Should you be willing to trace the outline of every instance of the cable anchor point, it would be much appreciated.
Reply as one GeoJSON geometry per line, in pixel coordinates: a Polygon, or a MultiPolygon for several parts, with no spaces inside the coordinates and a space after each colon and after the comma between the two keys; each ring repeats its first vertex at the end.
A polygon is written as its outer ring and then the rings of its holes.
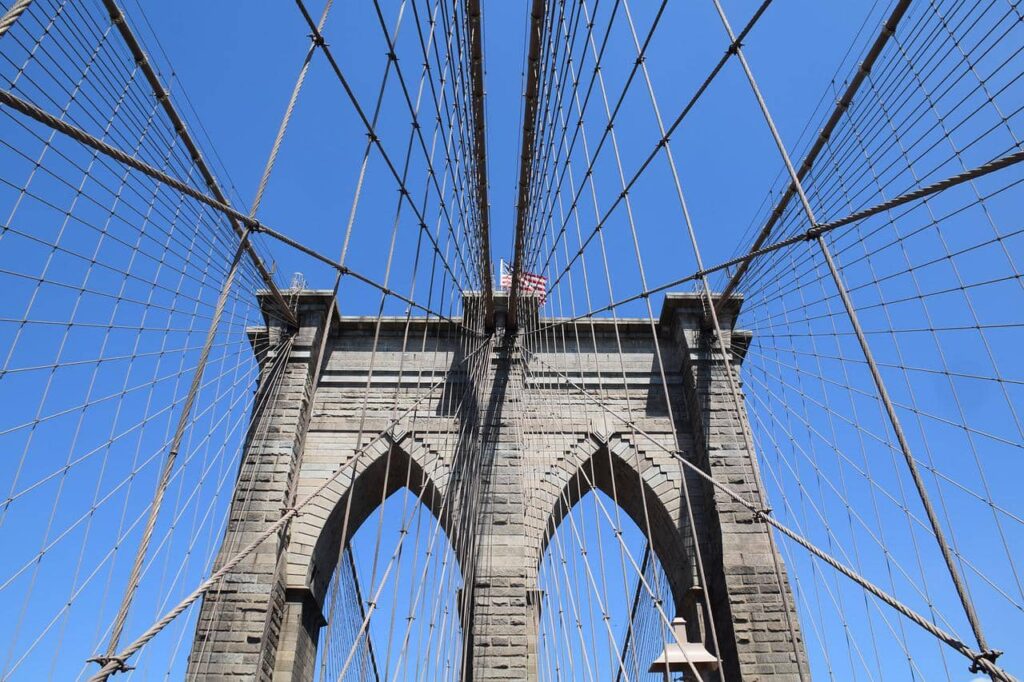
{"type": "Polygon", "coordinates": [[[981,662],[986,661],[991,664],[995,664],[996,660],[1004,653],[1002,650],[989,649],[977,654],[972,657],[972,663],[969,669],[970,673],[977,673],[988,672],[988,668],[981,662]]]}

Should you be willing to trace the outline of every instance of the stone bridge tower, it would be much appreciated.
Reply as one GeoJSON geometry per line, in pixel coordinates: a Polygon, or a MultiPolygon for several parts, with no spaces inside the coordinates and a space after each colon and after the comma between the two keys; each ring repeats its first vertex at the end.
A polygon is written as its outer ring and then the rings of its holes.
{"type": "MultiPolygon", "coordinates": [[[[386,432],[279,536],[269,540],[204,599],[189,664],[189,679],[309,681],[313,678],[319,629],[325,624],[324,597],[341,548],[386,495],[406,484],[445,525],[471,518],[475,549],[454,548],[464,571],[461,594],[465,647],[463,680],[537,680],[537,628],[544,599],[535,581],[547,541],[563,517],[588,489],[617,490],[620,507],[640,526],[649,518],[654,550],[666,573],[674,602],[665,611],[687,617],[696,638],[708,630],[698,625],[713,618],[718,641],[703,643],[721,658],[726,680],[807,680],[804,657],[790,591],[780,591],[766,528],[748,511],[682,465],[671,453],[678,452],[749,499],[755,499],[757,472],[730,399],[724,365],[705,326],[702,300],[691,294],[669,295],[655,324],[671,406],[666,406],[649,319],[600,319],[580,326],[573,345],[556,353],[523,354],[502,327],[501,298],[496,301],[498,327],[485,351],[468,360],[458,334],[435,334],[451,322],[414,320],[408,333],[453,339],[436,353],[402,352],[407,318],[377,319],[328,315],[335,302],[330,292],[304,291],[296,297],[301,326],[297,331],[271,327],[251,330],[255,348],[267,348],[266,338],[294,333],[285,358],[261,351],[262,368],[283,362],[272,402],[258,400],[269,389],[261,384],[256,403],[265,434],[245,448],[220,561],[247,543],[297,499],[320,485],[376,433],[386,432]],[[413,371],[423,386],[447,377],[446,393],[470,377],[454,367],[486,362],[471,419],[439,407],[409,429],[394,421],[395,377],[413,371]],[[633,423],[593,420],[593,412],[581,409],[580,395],[558,379],[563,373],[581,376],[604,375],[602,390],[611,405],[633,401],[633,423]],[[543,439],[512,428],[506,409],[525,387],[545,405],[543,439]],[[476,450],[473,470],[458,470],[444,453],[453,441],[476,450]],[[694,538],[700,543],[707,583],[703,600],[692,600],[696,578],[694,538]],[[452,509],[438,509],[435,503],[454,485],[452,509]],[[318,377],[313,367],[322,342],[326,351],[318,377]],[[698,528],[689,528],[686,493],[698,528]],[[409,472],[406,479],[386,474],[398,470],[409,472]],[[625,372],[614,349],[623,348],[625,372]]],[[[751,336],[733,328],[741,301],[733,298],[721,313],[721,324],[737,368],[751,336]]]]}

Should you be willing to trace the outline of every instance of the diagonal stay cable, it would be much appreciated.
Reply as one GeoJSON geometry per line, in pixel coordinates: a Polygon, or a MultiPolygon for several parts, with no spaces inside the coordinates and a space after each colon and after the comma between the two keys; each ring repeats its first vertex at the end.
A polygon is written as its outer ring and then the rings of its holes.
{"type": "MultiPolygon", "coordinates": [[[[840,120],[849,108],[861,85],[866,80],[879,56],[893,35],[910,4],[910,0],[900,0],[885,23],[843,94],[836,102],[832,113],[800,165],[796,177],[802,180],[812,168],[820,152],[824,149],[840,120]]],[[[752,252],[758,250],[767,240],[775,224],[782,216],[790,202],[797,192],[796,182],[791,182],[749,249],[752,252]]],[[[716,305],[720,310],[724,306],[748,267],[750,261],[745,261],[733,273],[716,305]]]]}
{"type": "MultiPolygon", "coordinates": [[[[183,142],[192,161],[199,170],[206,185],[220,203],[230,205],[227,199],[209,168],[165,89],[130,27],[125,16],[114,0],[103,0],[112,22],[129,48],[136,63],[141,69],[149,82],[154,94],[170,120],[177,135],[183,142]]],[[[243,230],[239,220],[230,220],[233,231],[245,244],[246,255],[256,267],[272,294],[280,313],[287,320],[294,323],[288,305],[263,262],[243,236],[243,230]]]]}
{"type": "MultiPolygon", "coordinates": [[[[188,427],[192,408],[200,387],[212,346],[216,338],[222,314],[234,283],[243,254],[256,258],[249,243],[251,227],[247,226],[243,229],[237,252],[223,284],[185,402],[182,408],[153,499],[146,525],[139,543],[120,607],[115,618],[106,652],[105,659],[114,656],[140,581],[151,538],[162,507],[162,502],[172,474],[182,440],[188,427]]],[[[136,56],[136,61],[144,66],[144,72],[175,125],[178,134],[184,141],[194,161],[203,174],[209,188],[222,203],[228,202],[207,168],[168,99],[159,95],[161,86],[151,68],[139,55],[141,49],[129,31],[125,37],[136,56]]],[[[248,216],[254,220],[270,177],[309,63],[307,56],[267,160],[248,216]]],[[[105,0],[112,19],[123,32],[127,30],[125,20],[113,0],[105,0]]],[[[272,279],[266,278],[274,301],[283,300],[272,279]]],[[[326,21],[331,5],[328,1],[321,19],[321,24],[326,21]]],[[[290,307],[285,310],[291,314],[290,307]]]]}
{"type": "MultiPolygon", "coordinates": [[[[550,288],[553,289],[562,279],[608,220],[611,214],[625,198],[630,190],[650,166],[667,142],[698,102],[722,70],[741,42],[755,26],[770,4],[772,0],[764,0],[761,5],[727,49],[716,65],[690,98],[673,121],[666,129],[666,135],[658,140],[645,159],[626,183],[625,190],[619,193],[588,235],[577,252],[564,266],[557,276],[551,281],[550,288]]],[[[609,132],[605,131],[594,151],[591,162],[584,173],[585,177],[593,173],[598,155],[609,132]]],[[[621,97],[613,111],[613,123],[622,101],[621,97]]],[[[580,200],[577,194],[568,210],[580,200]]],[[[551,256],[549,255],[541,271],[545,270],[551,256]]],[[[634,66],[634,73],[639,70],[639,63],[634,66]]],[[[564,232],[564,226],[560,231],[564,232]]]]}
{"type": "MultiPolygon", "coordinates": [[[[425,217],[419,207],[415,204],[399,170],[384,147],[373,123],[364,110],[344,73],[334,56],[322,33],[320,32],[304,4],[303,0],[296,0],[297,5],[312,33],[315,42],[327,59],[365,129],[370,141],[378,150],[388,170],[398,185],[401,196],[409,205],[418,222],[422,225],[426,223],[425,217]]],[[[436,174],[432,172],[429,174],[441,199],[439,204],[449,226],[453,224],[440,188],[437,184],[436,174]]],[[[421,134],[420,128],[414,117],[414,129],[421,134]]],[[[463,263],[463,269],[470,272],[476,271],[463,263]]],[[[434,248],[439,249],[438,245],[434,241],[434,248]]],[[[425,145],[420,134],[421,145],[425,145]]],[[[451,276],[456,277],[449,269],[451,276]]],[[[458,253],[461,261],[461,252],[458,253]]]]}

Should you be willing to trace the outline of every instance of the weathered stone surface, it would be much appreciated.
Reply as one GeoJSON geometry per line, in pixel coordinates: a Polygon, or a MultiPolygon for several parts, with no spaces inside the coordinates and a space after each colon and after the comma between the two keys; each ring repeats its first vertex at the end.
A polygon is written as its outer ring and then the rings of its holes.
{"type": "MultiPolygon", "coordinates": [[[[219,561],[227,559],[294,504],[346,467],[288,528],[251,555],[203,602],[189,665],[189,679],[312,680],[327,587],[341,548],[386,496],[407,486],[440,520],[463,570],[460,614],[466,643],[463,680],[536,680],[538,624],[545,596],[537,590],[537,569],[549,540],[563,517],[586,492],[596,488],[608,493],[641,528],[649,529],[654,548],[666,572],[675,603],[669,606],[692,622],[692,637],[705,633],[705,645],[722,657],[727,680],[798,680],[806,665],[784,569],[766,531],[748,510],[679,462],[680,455],[749,500],[758,500],[758,473],[748,450],[718,344],[703,326],[703,305],[694,295],[669,295],[659,320],[596,320],[575,324],[555,338],[496,336],[490,349],[468,356],[463,337],[446,322],[334,317],[318,377],[314,369],[332,299],[319,291],[298,296],[301,325],[285,358],[265,350],[286,331],[274,328],[252,333],[267,378],[283,362],[277,382],[262,381],[219,561]],[[705,607],[694,604],[690,587],[704,584],[705,607]],[[418,404],[429,386],[443,381],[444,386],[418,404]],[[395,417],[416,404],[419,408],[396,422],[395,417]],[[472,362],[482,363],[480,373],[465,371],[472,362]],[[602,408],[580,390],[600,397],[602,408]]],[[[738,365],[748,338],[732,329],[738,302],[723,311],[724,341],[738,365]]]]}

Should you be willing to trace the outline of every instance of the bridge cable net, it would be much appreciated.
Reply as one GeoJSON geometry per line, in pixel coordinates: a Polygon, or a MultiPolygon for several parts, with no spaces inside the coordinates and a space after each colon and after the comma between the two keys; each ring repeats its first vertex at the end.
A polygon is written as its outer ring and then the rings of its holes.
{"type": "MultiPolygon", "coordinates": [[[[340,483],[378,462],[384,483],[363,498],[344,497],[338,545],[321,584],[324,621],[315,658],[317,679],[460,679],[466,647],[464,586],[473,584],[491,420],[509,422],[522,452],[539,453],[518,474],[538,496],[559,480],[538,568],[537,668],[540,679],[647,679],[652,658],[684,636],[724,656],[727,625],[711,611],[708,525],[690,503],[704,494],[748,519],[751,534],[778,558],[758,578],[784,613],[773,672],[824,679],[962,679],[965,668],[1004,681],[1022,667],[1011,635],[1022,623],[1020,469],[1021,428],[1019,166],[1021,14],[1011,1],[875,3],[795,147],[775,126],[772,92],[757,79],[777,7],[767,0],[739,23],[720,3],[537,2],[532,13],[523,90],[528,93],[512,275],[546,274],[546,300],[512,290],[519,336],[489,335],[491,273],[477,50],[479,5],[445,0],[289,8],[304,53],[253,200],[244,202],[221,166],[180,90],[139,8],[98,1],[24,0],[3,6],[2,32],[3,336],[4,453],[0,595],[5,679],[210,674],[216,637],[190,644],[202,607],[215,619],[224,587],[340,483]],[[297,343],[311,354],[312,410],[343,402],[360,427],[318,485],[290,490],[274,508],[261,508],[259,451],[273,447],[272,414],[292,396],[297,343]],[[315,244],[293,240],[272,182],[298,126],[319,123],[303,105],[312,89],[328,89],[350,172],[334,223],[315,244]],[[660,323],[663,293],[683,289],[698,307],[705,332],[691,349],[725,379],[720,401],[737,418],[728,446],[757,453],[749,472],[717,472],[689,440],[679,342],[660,323]],[[720,198],[683,192],[712,158],[688,144],[710,117],[735,107],[736,136],[779,171],[746,232],[714,223],[710,206],[727,196],[728,175],[717,176],[720,198]],[[364,313],[370,340],[356,368],[334,365],[327,335],[303,340],[304,295],[272,276],[272,253],[300,253],[327,300],[364,313]],[[396,444],[428,430],[437,410],[457,418],[433,447],[455,474],[442,492],[396,444]],[[663,520],[652,496],[660,476],[677,488],[686,555],[663,557],[663,520]],[[672,70],[682,25],[715,29],[718,43],[683,80],[672,70]],[[504,414],[480,413],[493,362],[508,364],[504,414]],[[549,416],[556,403],[591,423],[589,440],[569,444],[549,416]],[[381,57],[369,66],[340,50],[348,30],[377,35],[381,57]],[[609,324],[632,323],[654,351],[597,343],[609,324]],[[698,248],[714,230],[728,230],[738,250],[705,262],[698,248]],[[263,515],[254,534],[237,519],[263,515]],[[683,636],[672,622],[683,612],[689,621],[683,636]],[[400,364],[377,366],[397,348],[400,364]]],[[[331,302],[324,328],[339,314],[331,302]]]]}
{"type": "MultiPolygon", "coordinates": [[[[465,7],[442,2],[367,8],[359,27],[377,32],[385,56],[378,64],[379,82],[371,91],[357,92],[327,40],[331,3],[314,19],[302,2],[293,9],[297,42],[308,46],[253,201],[243,205],[232,185],[220,185],[193,136],[197,124],[172,74],[148,56],[161,53],[158,36],[135,31],[148,23],[140,6],[128,21],[117,2],[39,2],[5,6],[2,53],[4,64],[4,384],[12,401],[5,424],[4,570],[4,678],[100,678],[142,670],[203,675],[205,641],[187,661],[200,599],[255,550],[239,543],[239,529],[226,524],[229,504],[242,511],[260,503],[254,489],[232,488],[236,476],[258,481],[260,460],[240,457],[274,438],[268,424],[288,384],[294,336],[280,331],[299,324],[299,290],[269,277],[271,238],[301,250],[340,301],[354,280],[351,298],[369,306],[378,325],[388,315],[406,320],[405,345],[424,356],[436,355],[438,341],[466,343],[464,363],[471,366],[483,340],[464,324],[408,327],[412,322],[462,319],[462,292],[489,287],[482,242],[471,99],[470,49],[465,7]],[[349,192],[346,221],[329,232],[332,257],[294,241],[260,221],[262,200],[274,197],[272,177],[278,155],[288,163],[287,135],[304,87],[329,88],[348,97],[338,108],[356,122],[346,143],[364,150],[349,192]],[[359,212],[361,196],[389,190],[390,247],[375,245],[359,212]],[[404,118],[403,132],[386,138],[375,130],[385,109],[404,118]],[[404,73],[399,54],[422,66],[404,73]],[[391,269],[396,252],[407,267],[391,269]],[[347,267],[351,252],[360,269],[347,267]]],[[[406,621],[423,652],[455,647],[416,670],[430,680],[435,669],[458,669],[460,626],[455,609],[435,614],[440,584],[453,596],[460,573],[440,546],[467,542],[413,515],[422,504],[444,509],[444,499],[425,500],[405,499],[400,536],[362,540],[362,555],[341,549],[329,607],[343,613],[325,628],[321,676],[352,678],[412,662],[369,601],[411,579],[401,571],[428,571],[435,587],[419,596],[421,619],[406,621]],[[436,547],[436,563],[397,564],[402,544],[436,547]],[[360,580],[364,602],[347,589],[360,580]],[[369,641],[383,632],[376,652],[369,641]]],[[[388,390],[393,428],[412,429],[428,398],[437,401],[443,381],[411,368],[388,390]]],[[[268,529],[261,542],[283,529],[305,502],[294,492],[263,513],[268,529]]],[[[385,435],[366,428],[352,448],[349,468],[385,435]]],[[[465,396],[446,394],[453,411],[465,396]]],[[[396,470],[388,474],[400,482],[412,473],[396,470]]],[[[366,413],[367,397],[354,409],[366,413]]]]}
{"type": "MultiPolygon", "coordinates": [[[[656,89],[663,26],[680,26],[680,9],[666,2],[643,8],[625,1],[600,7],[551,4],[538,26],[537,99],[520,170],[517,244],[522,244],[521,268],[548,278],[546,311],[524,336],[524,352],[536,384],[579,393],[618,432],[686,458],[686,444],[663,444],[637,427],[651,404],[621,405],[576,358],[593,325],[610,318],[659,319],[658,294],[691,286],[704,303],[709,348],[731,341],[732,402],[749,416],[751,430],[738,440],[757,451],[754,490],[733,490],[759,523],[772,527],[786,566],[775,565],[779,583],[789,574],[798,616],[789,621],[788,639],[804,642],[814,678],[957,679],[965,668],[1003,680],[1017,667],[1006,627],[1020,620],[1020,511],[1013,488],[1020,445],[1019,344],[1020,243],[1013,206],[1019,201],[1020,14],[1013,3],[895,3],[874,9],[795,148],[786,146],[757,77],[758,24],[777,10],[765,1],[738,26],[715,1],[704,18],[721,28],[721,53],[684,93],[663,65],[666,85],[656,89]],[[744,145],[757,131],[782,170],[734,255],[710,266],[697,247],[717,225],[700,224],[712,199],[683,192],[705,167],[686,167],[686,158],[713,164],[687,134],[699,136],[702,108],[737,121],[744,145]],[[717,99],[726,88],[745,88],[750,115],[742,119],[717,99]],[[669,264],[661,252],[670,243],[692,249],[688,268],[675,248],[669,264]],[[648,126],[637,125],[639,109],[648,113],[648,126]]],[[[679,360],[652,321],[653,371],[667,397],[679,360]]],[[[573,621],[552,621],[545,636],[571,638],[573,621]]],[[[639,564],[644,544],[620,544],[626,563],[639,564]]],[[[637,351],[619,346],[623,381],[637,351]]],[[[605,521],[616,538],[623,534],[611,504],[605,521]]],[[[591,617],[599,628],[610,612],[599,604],[591,617]]],[[[656,607],[661,596],[652,584],[646,595],[656,607]]],[[[584,545],[576,562],[595,563],[584,545]]],[[[728,197],[728,175],[718,189],[728,197]]]]}

